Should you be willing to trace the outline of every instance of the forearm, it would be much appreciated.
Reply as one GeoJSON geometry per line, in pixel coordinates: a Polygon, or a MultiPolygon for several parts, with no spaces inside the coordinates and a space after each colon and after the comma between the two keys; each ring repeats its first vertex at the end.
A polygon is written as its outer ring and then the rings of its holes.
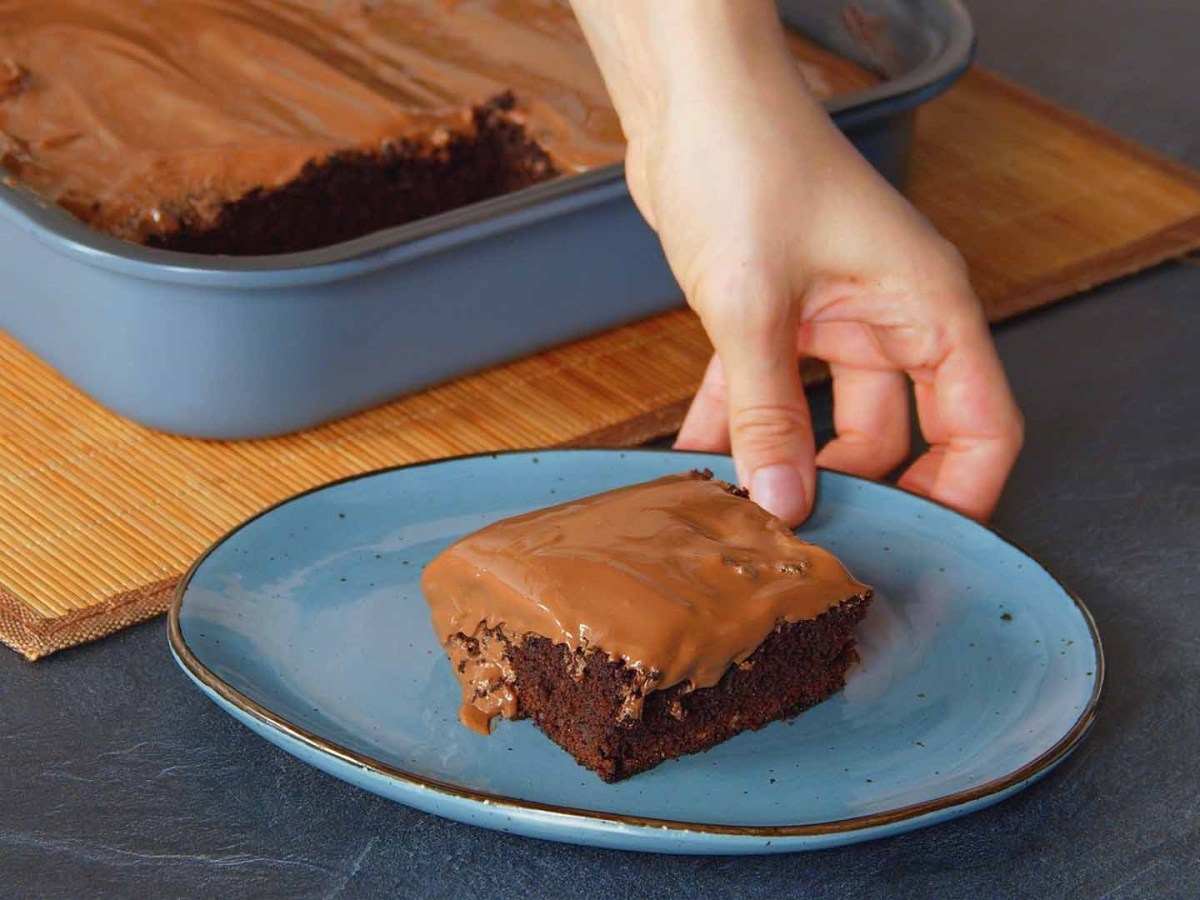
{"type": "Polygon", "coordinates": [[[649,2],[621,2],[617,0],[571,0],[574,9],[601,70],[626,134],[631,141],[647,137],[673,115],[684,114],[694,105],[729,108],[752,101],[754,94],[784,79],[799,90],[798,114],[820,115],[820,107],[808,97],[789,52],[774,3],[769,0],[653,0],[649,2]]]}

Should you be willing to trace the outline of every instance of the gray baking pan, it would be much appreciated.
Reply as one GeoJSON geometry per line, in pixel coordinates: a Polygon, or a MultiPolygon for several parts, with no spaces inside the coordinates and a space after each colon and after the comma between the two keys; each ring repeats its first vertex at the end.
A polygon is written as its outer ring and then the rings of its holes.
{"type": "MultiPolygon", "coordinates": [[[[326,248],[270,257],[212,257],[149,249],[106,237],[13,183],[0,186],[0,325],[102,404],[149,427],[202,438],[248,438],[289,432],[342,416],[421,387],[681,305],[681,297],[654,235],[636,214],[618,165],[563,179],[326,248]]],[[[975,38],[969,18],[956,0],[798,0],[779,4],[787,21],[820,43],[888,76],[879,86],[833,99],[828,110],[861,152],[896,184],[903,184],[915,109],[957,79],[971,60],[975,38]]]]}

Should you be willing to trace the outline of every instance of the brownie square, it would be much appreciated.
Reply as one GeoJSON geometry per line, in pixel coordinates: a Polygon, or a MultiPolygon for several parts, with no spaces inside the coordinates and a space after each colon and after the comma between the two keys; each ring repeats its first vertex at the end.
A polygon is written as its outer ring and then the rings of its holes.
{"type": "Polygon", "coordinates": [[[435,627],[463,687],[462,722],[487,734],[495,717],[530,718],[551,739],[606,781],[618,781],[679,756],[705,750],[739,733],[799,714],[840,689],[856,656],[854,629],[869,607],[871,590],[853,579],[832,555],[804,541],[730,485],[712,479],[710,472],[691,472],[612,491],[493,524],[451,546],[428,566],[422,579],[435,627]]]}

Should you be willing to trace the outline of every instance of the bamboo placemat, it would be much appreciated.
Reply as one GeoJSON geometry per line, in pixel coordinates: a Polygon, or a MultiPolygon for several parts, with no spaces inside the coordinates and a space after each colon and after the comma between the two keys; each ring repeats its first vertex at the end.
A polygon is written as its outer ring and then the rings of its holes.
{"type": "MultiPolygon", "coordinates": [[[[265,505],[327,480],[384,466],[482,450],[568,443],[630,444],[667,433],[676,427],[711,351],[693,316],[680,310],[429,390],[301,435],[235,444],[186,440],[149,431],[103,411],[16,343],[0,333],[0,639],[32,659],[108,634],[164,611],[176,580],[196,556],[219,535],[265,505]]],[[[986,72],[975,71],[920,115],[911,192],[916,203],[962,250],[993,321],[1024,311],[1200,247],[1200,177],[986,72]]]]}

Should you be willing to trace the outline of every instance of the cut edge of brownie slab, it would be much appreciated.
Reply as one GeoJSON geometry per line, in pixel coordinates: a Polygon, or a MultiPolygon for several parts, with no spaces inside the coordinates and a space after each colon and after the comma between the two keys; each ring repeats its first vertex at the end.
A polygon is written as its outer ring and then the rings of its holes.
{"type": "Polygon", "coordinates": [[[849,598],[815,620],[781,624],[744,662],[732,664],[717,686],[692,690],[687,682],[643,695],[639,671],[597,649],[582,654],[542,636],[529,635],[516,644],[500,631],[491,636],[508,645],[509,661],[515,677],[516,718],[529,718],[548,737],[606,782],[618,782],[675,758],[708,750],[744,731],[757,730],[773,722],[794,717],[825,700],[844,687],[847,672],[858,657],[853,631],[867,611],[870,593],[849,598]],[[632,705],[641,705],[640,716],[622,715],[632,705]]]}
{"type": "MultiPolygon", "coordinates": [[[[544,734],[606,782],[620,781],[674,758],[706,750],[742,732],[795,716],[826,699],[844,686],[847,672],[857,658],[854,630],[866,613],[873,593],[847,576],[846,594],[818,615],[791,621],[780,618],[750,653],[731,660],[715,684],[695,688],[686,680],[659,688],[660,672],[635,663],[601,646],[576,645],[531,631],[509,632],[508,623],[484,621],[471,633],[441,634],[464,690],[461,718],[466,725],[488,733],[493,715],[531,719],[544,734]]],[[[753,566],[733,548],[725,561],[734,566],[753,566]]],[[[748,504],[747,493],[723,482],[712,482],[748,504]]],[[[709,482],[711,472],[691,472],[689,478],[709,482]]],[[[796,548],[816,549],[795,538],[796,548]]]]}
{"type": "MultiPolygon", "coordinates": [[[[255,189],[221,205],[214,215],[185,205],[168,218],[173,226],[147,235],[142,243],[155,248],[202,254],[239,256],[290,253],[323,247],[443,213],[545,181],[560,173],[549,156],[528,134],[513,94],[507,91],[472,109],[468,128],[440,129],[429,135],[412,135],[394,140],[379,150],[346,150],[307,164],[297,177],[279,187],[255,189]]],[[[88,211],[75,210],[84,220],[88,211]]]]}

